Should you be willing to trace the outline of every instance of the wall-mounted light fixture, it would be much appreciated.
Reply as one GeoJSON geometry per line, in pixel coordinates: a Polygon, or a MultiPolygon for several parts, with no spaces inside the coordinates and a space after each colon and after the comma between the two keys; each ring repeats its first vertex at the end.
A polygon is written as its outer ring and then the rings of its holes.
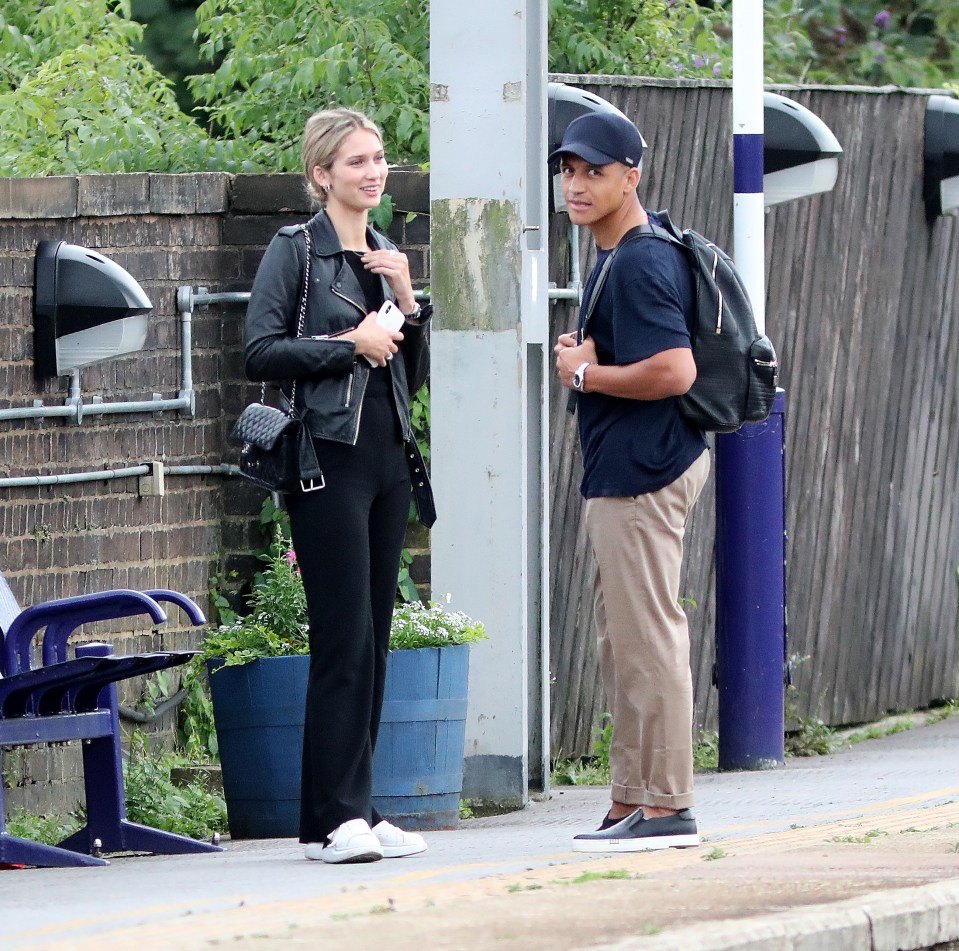
{"type": "Polygon", "coordinates": [[[959,100],[940,95],[929,96],[925,116],[923,189],[923,195],[929,219],[959,211],[959,100]]]}
{"type": "Polygon", "coordinates": [[[844,151],[835,136],[821,119],[807,108],[781,95],[764,92],[764,206],[766,207],[832,190],[838,177],[838,157],[844,151]]]}
{"type": "MultiPolygon", "coordinates": [[[[559,83],[550,82],[548,86],[547,143],[547,156],[559,148],[568,125],[575,119],[589,113],[612,113],[628,118],[617,108],[602,98],[578,88],[559,83]]],[[[553,175],[552,180],[553,187],[550,192],[550,211],[565,211],[565,205],[559,175],[553,175]]],[[[647,146],[641,134],[644,151],[647,146]]],[[[642,170],[642,159],[638,167],[642,170]]]]}
{"type": "Polygon", "coordinates": [[[153,305],[135,279],[123,268],[96,252],[61,241],[41,241],[35,254],[34,295],[35,368],[38,377],[59,376],[91,364],[142,349],[146,339],[149,313],[153,305]]]}

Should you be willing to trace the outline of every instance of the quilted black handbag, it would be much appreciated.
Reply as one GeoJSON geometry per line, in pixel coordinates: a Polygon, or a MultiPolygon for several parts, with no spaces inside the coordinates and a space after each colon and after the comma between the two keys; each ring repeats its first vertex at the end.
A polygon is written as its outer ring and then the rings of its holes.
{"type": "Polygon", "coordinates": [[[270,491],[281,492],[291,492],[299,488],[300,477],[299,464],[299,440],[301,433],[301,424],[293,416],[277,408],[259,402],[248,405],[237,420],[230,435],[230,441],[240,445],[239,469],[240,475],[257,485],[270,491]]]}
{"type": "MultiPolygon", "coordinates": [[[[237,420],[230,434],[230,441],[241,446],[238,468],[241,476],[256,485],[272,492],[288,493],[299,490],[308,491],[323,488],[325,484],[317,462],[311,436],[296,417],[294,412],[296,385],[294,380],[288,412],[265,404],[265,382],[261,387],[261,401],[247,405],[237,420]]],[[[311,238],[309,229],[305,228],[306,257],[296,336],[301,336],[305,319],[310,270],[311,238]]]]}

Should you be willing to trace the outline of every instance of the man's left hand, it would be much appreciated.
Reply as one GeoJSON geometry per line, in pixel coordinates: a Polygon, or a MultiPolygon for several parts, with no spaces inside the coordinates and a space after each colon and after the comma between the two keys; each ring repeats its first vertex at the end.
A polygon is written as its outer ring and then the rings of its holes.
{"type": "Polygon", "coordinates": [[[562,384],[567,387],[571,387],[573,375],[578,367],[587,362],[592,363],[598,362],[595,344],[592,338],[588,337],[579,345],[574,345],[576,335],[564,334],[559,339],[554,349],[556,356],[556,368],[559,373],[562,384]]]}

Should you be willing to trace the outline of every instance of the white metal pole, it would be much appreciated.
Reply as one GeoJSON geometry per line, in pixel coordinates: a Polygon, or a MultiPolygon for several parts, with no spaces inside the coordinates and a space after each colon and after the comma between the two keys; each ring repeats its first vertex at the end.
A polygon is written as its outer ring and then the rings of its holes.
{"type": "Polygon", "coordinates": [[[761,0],[733,0],[733,114],[735,195],[734,202],[734,259],[748,291],[759,331],[764,332],[765,318],[764,218],[763,193],[763,9],[761,0]]]}

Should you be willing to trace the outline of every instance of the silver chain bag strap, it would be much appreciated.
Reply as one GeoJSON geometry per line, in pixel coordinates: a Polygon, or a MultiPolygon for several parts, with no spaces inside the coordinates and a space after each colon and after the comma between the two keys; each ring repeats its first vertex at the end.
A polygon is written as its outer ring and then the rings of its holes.
{"type": "MultiPolygon", "coordinates": [[[[266,404],[266,382],[261,383],[260,401],[247,406],[237,420],[229,436],[230,442],[240,445],[239,474],[249,481],[272,492],[288,493],[296,491],[311,491],[323,488],[325,484],[317,462],[311,436],[295,415],[296,380],[293,381],[287,412],[266,404]]],[[[310,279],[311,233],[307,225],[303,230],[306,250],[303,282],[298,315],[296,337],[301,337],[304,328],[310,279]]]]}

